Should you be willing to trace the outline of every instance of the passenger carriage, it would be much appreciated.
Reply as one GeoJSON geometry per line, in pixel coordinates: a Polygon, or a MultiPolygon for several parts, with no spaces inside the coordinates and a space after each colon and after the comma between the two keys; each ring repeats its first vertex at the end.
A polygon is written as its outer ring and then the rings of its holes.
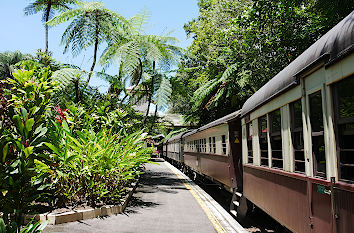
{"type": "Polygon", "coordinates": [[[353,12],[320,39],[246,101],[242,109],[243,181],[243,193],[245,197],[289,229],[294,232],[354,232],[354,224],[354,93],[354,12],[353,12]]]}
{"type": "Polygon", "coordinates": [[[164,144],[164,151],[163,153],[165,158],[178,167],[181,167],[183,164],[184,159],[183,154],[183,148],[181,148],[181,144],[182,136],[187,132],[183,132],[181,133],[176,135],[167,140],[164,144]]]}
{"type": "Polygon", "coordinates": [[[231,210],[237,210],[237,215],[246,215],[248,203],[253,203],[290,230],[294,232],[332,232],[337,233],[354,232],[354,82],[354,12],[353,12],[310,47],[246,101],[242,109],[208,124],[198,129],[179,134],[166,142],[163,149],[164,156],[174,163],[185,167],[197,174],[201,174],[222,185],[228,190],[233,192],[231,210]]]}
{"type": "Polygon", "coordinates": [[[195,130],[188,132],[182,136],[184,164],[187,168],[191,170],[223,185],[226,189],[232,191],[239,183],[240,187],[242,182],[240,168],[237,173],[234,165],[238,165],[241,169],[241,138],[240,115],[240,111],[237,111],[195,130]]]}

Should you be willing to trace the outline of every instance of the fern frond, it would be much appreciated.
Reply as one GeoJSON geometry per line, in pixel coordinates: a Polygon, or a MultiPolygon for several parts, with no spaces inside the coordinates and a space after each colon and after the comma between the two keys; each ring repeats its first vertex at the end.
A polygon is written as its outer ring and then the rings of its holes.
{"type": "Polygon", "coordinates": [[[66,68],[53,72],[53,73],[51,77],[52,81],[57,83],[58,85],[58,90],[62,90],[71,85],[73,80],[79,79],[84,73],[84,71],[72,68],[66,68]]]}
{"type": "Polygon", "coordinates": [[[166,76],[162,75],[158,80],[157,85],[158,87],[154,96],[154,100],[155,104],[160,108],[158,109],[167,109],[168,107],[168,103],[169,103],[172,92],[172,86],[169,80],[166,76]]]}
{"type": "Polygon", "coordinates": [[[222,75],[220,79],[221,82],[225,82],[237,71],[238,67],[238,63],[236,63],[232,65],[227,68],[222,75]]]}
{"type": "Polygon", "coordinates": [[[206,100],[209,100],[209,98],[213,93],[217,89],[220,82],[219,79],[216,78],[207,82],[206,84],[198,88],[195,92],[192,99],[192,102],[194,102],[194,107],[197,108],[201,106],[206,100]]]}
{"type": "Polygon", "coordinates": [[[149,19],[151,14],[150,13],[147,9],[143,9],[142,11],[132,17],[128,19],[130,26],[130,31],[129,33],[134,35],[138,34],[142,32],[144,27],[147,23],[149,19]]]}

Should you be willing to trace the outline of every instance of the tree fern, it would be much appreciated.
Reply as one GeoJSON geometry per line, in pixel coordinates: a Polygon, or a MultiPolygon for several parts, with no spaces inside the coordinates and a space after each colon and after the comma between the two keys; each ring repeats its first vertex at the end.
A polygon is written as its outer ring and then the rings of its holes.
{"type": "Polygon", "coordinates": [[[71,68],[64,68],[53,72],[53,73],[51,77],[52,81],[58,83],[58,90],[62,90],[66,88],[70,85],[72,85],[73,81],[76,80],[80,79],[80,77],[85,73],[82,71],[77,69],[71,68]]]}
{"type": "MultiPolygon", "coordinates": [[[[75,0],[36,0],[31,3],[24,9],[25,15],[31,15],[35,14],[39,12],[43,12],[42,17],[42,22],[45,23],[49,20],[54,16],[56,12],[62,12],[68,10],[70,4],[75,4],[78,2],[75,0]]],[[[45,44],[46,42],[45,49],[46,53],[48,53],[48,26],[49,25],[45,24],[45,44]]]]}
{"type": "Polygon", "coordinates": [[[98,47],[105,41],[109,43],[113,40],[117,40],[117,31],[122,32],[121,27],[128,23],[126,19],[118,13],[111,11],[104,7],[104,4],[100,2],[85,2],[83,3],[79,3],[79,8],[66,11],[50,20],[46,25],[53,26],[72,20],[73,20],[69,25],[63,34],[61,44],[65,45],[64,53],[71,49],[73,56],[76,56],[89,47],[94,46],[93,62],[87,79],[86,84],[89,82],[96,63],[98,47]],[[115,31],[115,33],[111,33],[112,29],[120,27],[120,30],[115,31]],[[114,38],[110,37],[114,34],[114,38]]]}

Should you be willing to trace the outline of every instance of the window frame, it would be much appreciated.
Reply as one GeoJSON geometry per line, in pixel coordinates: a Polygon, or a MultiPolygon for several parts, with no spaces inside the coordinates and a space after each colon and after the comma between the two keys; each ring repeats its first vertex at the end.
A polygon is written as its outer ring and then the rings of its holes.
{"type": "Polygon", "coordinates": [[[260,166],[270,167],[269,166],[269,158],[268,143],[269,145],[268,136],[269,131],[268,128],[268,114],[266,114],[259,117],[258,118],[258,130],[259,146],[260,162],[260,166]],[[262,130],[262,121],[265,117],[266,129],[267,130],[265,134],[265,135],[263,135],[262,130]],[[263,138],[265,136],[266,146],[266,150],[262,149],[261,144],[261,138],[263,138]],[[266,157],[262,156],[262,152],[266,154],[266,157]],[[266,161],[265,165],[264,163],[263,165],[262,161],[266,161]]]}
{"type": "Polygon", "coordinates": [[[221,146],[222,150],[221,151],[223,155],[227,155],[227,146],[226,139],[226,135],[221,135],[221,146]]]}
{"type": "Polygon", "coordinates": [[[253,130],[253,126],[252,121],[250,121],[246,123],[246,131],[247,149],[247,164],[254,164],[253,146],[253,135],[254,137],[253,130]],[[251,135],[250,131],[252,127],[252,133],[251,135]]]}
{"type": "Polygon", "coordinates": [[[277,169],[284,170],[283,145],[282,146],[283,141],[282,134],[281,135],[282,129],[282,115],[281,108],[278,108],[268,113],[269,125],[269,140],[271,151],[271,162],[270,166],[275,169],[277,169]],[[273,118],[274,118],[273,114],[276,114],[274,113],[278,111],[279,111],[279,117],[280,115],[279,124],[280,126],[279,131],[277,131],[273,132],[273,118]],[[273,149],[274,143],[276,137],[280,137],[280,149],[273,149]],[[276,154],[273,152],[277,152],[279,153],[281,158],[277,158],[273,155],[276,154]],[[281,161],[281,166],[275,166],[274,164],[280,163],[281,161]]]}
{"type": "Polygon", "coordinates": [[[306,163],[305,148],[304,129],[304,123],[302,117],[302,115],[304,111],[302,103],[302,99],[301,98],[289,103],[290,119],[290,126],[289,128],[291,137],[293,157],[294,168],[294,172],[304,174],[306,174],[306,163]],[[295,116],[295,106],[293,106],[297,103],[300,103],[301,112],[301,127],[296,127],[295,116]],[[300,140],[302,140],[302,146],[301,143],[302,149],[297,149],[295,143],[295,135],[296,133],[300,133],[300,140]],[[298,160],[296,156],[296,152],[302,152],[303,160],[298,160]],[[303,163],[303,170],[296,170],[296,164],[303,163]]]}
{"type": "Polygon", "coordinates": [[[323,99],[325,94],[324,90],[321,88],[307,94],[308,104],[308,111],[309,127],[310,125],[309,131],[309,135],[311,139],[311,146],[310,144],[312,155],[311,153],[312,161],[312,167],[313,177],[315,177],[321,179],[327,180],[327,163],[330,161],[327,161],[326,154],[326,150],[328,150],[325,140],[325,119],[324,113],[325,111],[323,103],[323,99]],[[313,120],[312,110],[312,106],[311,97],[316,95],[316,94],[320,93],[321,99],[321,107],[323,130],[321,131],[314,131],[313,128],[314,124],[312,118],[313,120]],[[325,170],[324,172],[320,171],[318,171],[317,159],[315,154],[314,153],[314,139],[319,139],[319,137],[322,137],[323,141],[324,154],[325,160],[325,170]]]}
{"type": "Polygon", "coordinates": [[[354,124],[354,116],[352,116],[344,118],[340,118],[340,112],[339,93],[338,88],[339,90],[338,84],[343,81],[350,79],[354,79],[354,75],[352,75],[344,79],[342,79],[334,83],[330,86],[331,93],[333,106],[334,124],[334,130],[336,141],[336,152],[337,162],[338,180],[339,180],[346,183],[353,184],[354,184],[354,180],[353,180],[342,178],[342,166],[351,167],[354,169],[354,164],[342,164],[341,161],[341,151],[346,152],[353,152],[353,157],[354,155],[354,147],[351,149],[345,148],[341,149],[341,140],[340,135],[339,135],[341,130],[340,127],[345,125],[348,124],[354,124]]]}

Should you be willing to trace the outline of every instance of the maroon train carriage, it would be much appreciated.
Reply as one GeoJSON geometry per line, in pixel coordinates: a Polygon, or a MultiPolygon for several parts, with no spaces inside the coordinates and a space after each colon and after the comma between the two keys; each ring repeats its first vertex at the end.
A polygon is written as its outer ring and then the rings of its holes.
{"type": "Polygon", "coordinates": [[[182,143],[184,164],[187,169],[203,176],[224,186],[227,190],[231,191],[237,188],[237,186],[242,187],[241,166],[242,168],[241,157],[241,134],[240,111],[237,111],[195,130],[188,132],[182,136],[182,143]]]}
{"type": "Polygon", "coordinates": [[[174,165],[178,167],[182,167],[184,163],[183,151],[182,144],[182,137],[185,133],[189,132],[187,131],[178,134],[172,137],[165,142],[163,146],[163,154],[164,158],[174,165]]]}
{"type": "Polygon", "coordinates": [[[354,72],[354,11],[316,42],[246,101],[242,109],[243,181],[243,194],[246,198],[293,232],[337,232],[345,233],[354,232],[354,72]]]}

